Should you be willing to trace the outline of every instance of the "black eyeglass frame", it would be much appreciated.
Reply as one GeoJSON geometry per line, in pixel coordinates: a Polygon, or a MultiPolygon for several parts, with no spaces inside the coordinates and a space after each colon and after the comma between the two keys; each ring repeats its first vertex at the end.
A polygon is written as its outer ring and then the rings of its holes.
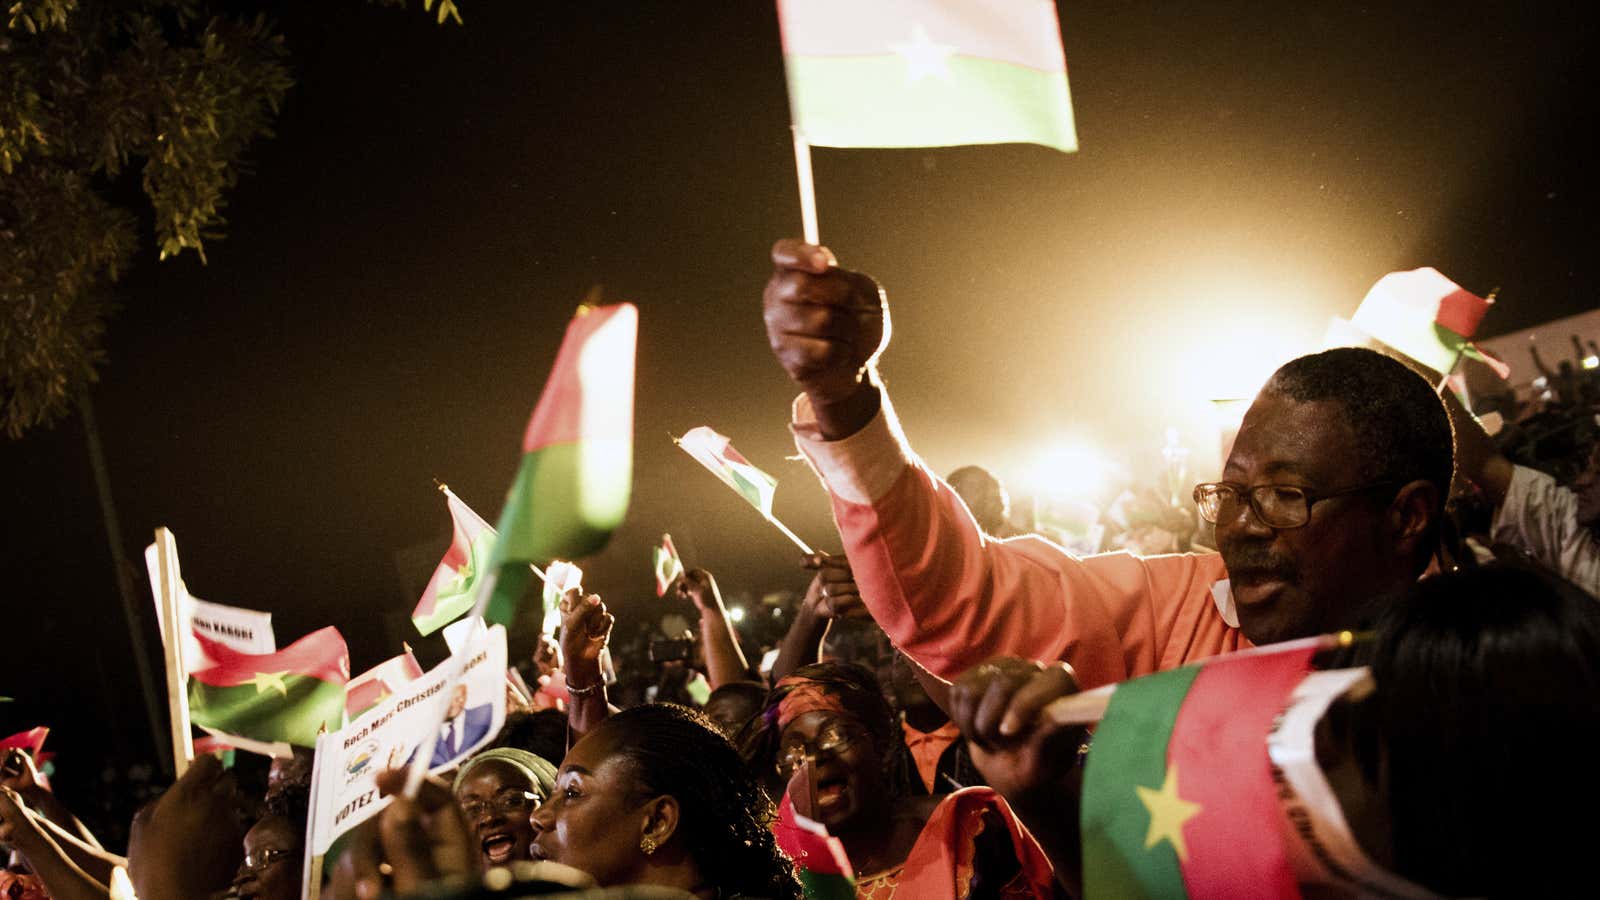
{"type": "Polygon", "coordinates": [[[1386,487],[1397,486],[1403,482],[1393,479],[1385,479],[1334,491],[1314,491],[1298,485],[1280,484],[1268,484],[1248,486],[1228,481],[1196,484],[1192,495],[1202,519],[1211,524],[1216,525],[1221,517],[1221,490],[1231,491],[1236,497],[1245,499],[1256,518],[1268,527],[1278,531],[1303,527],[1309,522],[1313,506],[1324,500],[1363,493],[1386,487]],[[1304,517],[1296,522],[1275,523],[1264,513],[1258,495],[1280,491],[1289,491],[1299,494],[1304,502],[1304,517]],[[1208,491],[1215,496],[1215,509],[1208,514],[1208,503],[1205,496],[1208,491]]]}

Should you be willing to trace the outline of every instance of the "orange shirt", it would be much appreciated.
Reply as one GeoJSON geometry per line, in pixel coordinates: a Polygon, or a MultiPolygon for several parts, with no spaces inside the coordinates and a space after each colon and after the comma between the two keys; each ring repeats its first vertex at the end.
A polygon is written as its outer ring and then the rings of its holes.
{"type": "Polygon", "coordinates": [[[922,732],[902,720],[902,727],[905,743],[912,756],[920,777],[930,794],[947,792],[948,786],[944,789],[936,788],[937,770],[940,759],[945,750],[961,738],[961,732],[954,722],[948,720],[933,732],[922,732]]]}
{"type": "Polygon", "coordinates": [[[1043,538],[1032,535],[1001,540],[984,535],[955,491],[935,476],[911,450],[885,393],[881,412],[859,432],[839,441],[822,441],[804,395],[796,401],[793,426],[797,444],[832,495],[833,513],[865,605],[894,643],[936,676],[951,680],[994,655],[1071,663],[1083,688],[1120,681],[1251,646],[1233,621],[1225,569],[1218,554],[1186,554],[1142,558],[1119,552],[1079,558],[1043,538]]]}

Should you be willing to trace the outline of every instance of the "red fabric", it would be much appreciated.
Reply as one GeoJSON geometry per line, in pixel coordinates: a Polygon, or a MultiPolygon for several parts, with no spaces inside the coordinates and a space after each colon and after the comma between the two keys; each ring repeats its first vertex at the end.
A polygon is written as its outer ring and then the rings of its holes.
{"type": "Polygon", "coordinates": [[[0,749],[19,749],[28,750],[36,759],[49,733],[49,728],[44,726],[37,726],[31,729],[9,736],[0,741],[0,749]]]}
{"type": "Polygon", "coordinates": [[[917,463],[909,466],[873,504],[854,503],[835,495],[832,500],[834,516],[865,604],[894,643],[939,677],[951,679],[998,654],[1070,662],[1084,689],[1115,682],[1252,646],[1246,638],[1222,619],[1211,593],[1212,584],[1228,577],[1219,554],[1177,555],[1140,558],[1121,552],[1078,559],[1056,545],[1035,536],[999,540],[983,535],[954,490],[917,463]]]}
{"type": "Polygon", "coordinates": [[[621,304],[582,309],[569,324],[550,374],[524,435],[523,448],[525,453],[552,445],[574,443],[580,440],[607,439],[632,440],[632,391],[635,360],[633,349],[636,340],[638,317],[637,310],[632,304],[621,304]],[[602,330],[606,331],[607,344],[601,349],[610,349],[610,338],[618,338],[615,357],[603,361],[607,370],[606,380],[615,380],[628,386],[629,402],[617,405],[616,414],[598,418],[585,418],[583,355],[602,330]],[[620,352],[625,343],[627,352],[620,352]]]}
{"type": "Polygon", "coordinates": [[[245,654],[194,632],[205,655],[214,663],[207,668],[190,673],[191,677],[205,684],[221,687],[228,687],[246,683],[259,673],[284,673],[292,675],[306,675],[336,684],[346,684],[349,679],[349,657],[345,642],[336,627],[328,626],[304,637],[284,649],[271,654],[245,654]]]}
{"type": "Polygon", "coordinates": [[[1052,898],[1054,889],[1053,869],[1037,843],[998,793],[987,787],[970,787],[951,794],[936,807],[916,840],[896,881],[896,896],[921,900],[954,900],[967,894],[973,871],[974,839],[978,833],[985,813],[994,812],[1003,821],[1021,864],[1021,876],[1035,897],[1052,898]]]}
{"type": "Polygon", "coordinates": [[[1188,855],[1181,867],[1189,900],[1228,900],[1237,896],[1299,898],[1299,890],[1280,835],[1280,810],[1265,748],[1272,723],[1308,670],[1315,646],[1304,644],[1291,650],[1219,659],[1202,666],[1177,713],[1167,751],[1168,765],[1183,773],[1182,798],[1201,807],[1182,829],[1188,855]]]}
{"type": "Polygon", "coordinates": [[[841,842],[828,834],[820,824],[808,821],[803,825],[794,810],[791,798],[786,792],[781,800],[776,821],[773,826],[774,836],[779,849],[800,868],[820,874],[852,876],[853,870],[841,842]]]}
{"type": "Polygon", "coordinates": [[[779,702],[777,726],[780,731],[801,715],[815,711],[845,712],[841,701],[830,689],[801,676],[790,675],[782,679],[775,685],[775,689],[792,688],[779,702]]]}
{"type": "Polygon", "coordinates": [[[1472,338],[1492,303],[1459,287],[1440,299],[1435,319],[1436,323],[1467,339],[1472,338]]]}

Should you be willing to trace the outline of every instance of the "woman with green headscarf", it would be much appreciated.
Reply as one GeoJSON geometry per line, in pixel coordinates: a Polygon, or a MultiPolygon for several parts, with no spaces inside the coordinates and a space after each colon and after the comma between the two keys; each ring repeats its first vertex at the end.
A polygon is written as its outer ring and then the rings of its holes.
{"type": "Polygon", "coordinates": [[[460,766],[453,788],[457,803],[478,840],[484,867],[507,865],[513,861],[527,859],[534,833],[529,819],[554,789],[556,769],[550,762],[530,752],[501,746],[478,754],[460,766]]]}

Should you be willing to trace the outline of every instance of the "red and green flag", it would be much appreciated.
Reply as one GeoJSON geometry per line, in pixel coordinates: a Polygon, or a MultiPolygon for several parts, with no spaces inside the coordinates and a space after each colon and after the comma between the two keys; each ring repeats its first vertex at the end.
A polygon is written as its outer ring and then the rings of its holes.
{"type": "Polygon", "coordinates": [[[473,589],[479,575],[485,570],[496,540],[496,531],[446,487],[442,487],[453,522],[452,542],[424,591],[412,615],[413,622],[421,634],[427,635],[467,612],[473,604],[473,589]]]}
{"type": "Polygon", "coordinates": [[[852,866],[840,841],[829,834],[823,825],[797,813],[787,791],[780,802],[778,818],[774,826],[774,836],[779,849],[793,862],[807,900],[855,900],[856,888],[852,866]]]}
{"type": "Polygon", "coordinates": [[[1056,4],[1045,0],[777,0],[793,123],[808,144],[832,147],[917,147],[1021,142],[1039,144],[1070,153],[1078,148],[1056,4]]]}
{"type": "Polygon", "coordinates": [[[777,480],[752,464],[732,446],[728,438],[706,426],[700,426],[692,429],[676,440],[680,447],[770,519],[777,480]]]}
{"type": "Polygon", "coordinates": [[[1283,710],[1293,689],[1308,673],[1311,656],[1324,642],[1314,639],[1226,656],[1125,682],[1116,687],[1096,731],[1086,767],[1081,812],[1085,896],[1091,900],[1110,898],[1164,898],[1299,897],[1296,881],[1281,837],[1281,815],[1267,755],[1267,738],[1274,718],[1283,710]]]}
{"type": "Polygon", "coordinates": [[[485,616],[490,623],[510,624],[531,573],[528,567],[559,557],[569,559],[587,556],[602,548],[626,514],[631,491],[635,356],[638,322],[636,306],[624,304],[581,308],[568,327],[550,375],[525,433],[521,462],[498,523],[499,538],[490,562],[500,573],[485,616]]]}
{"type": "Polygon", "coordinates": [[[653,567],[656,585],[656,593],[658,597],[664,596],[667,590],[677,577],[683,574],[684,570],[681,560],[669,534],[663,534],[661,543],[653,549],[653,567]]]}
{"type": "Polygon", "coordinates": [[[394,693],[396,689],[422,676],[423,671],[407,646],[404,652],[351,679],[346,686],[346,698],[345,707],[347,719],[352,721],[381,703],[394,693]]]}
{"type": "Polygon", "coordinates": [[[346,685],[349,679],[349,658],[345,642],[336,628],[329,626],[304,637],[286,648],[270,654],[245,654],[197,634],[203,651],[213,664],[189,674],[189,699],[192,722],[203,728],[264,743],[282,742],[314,748],[318,730],[336,731],[344,724],[346,685]]]}
{"type": "Polygon", "coordinates": [[[1493,301],[1470,293],[1433,268],[1424,268],[1387,274],[1371,288],[1350,322],[1366,334],[1441,374],[1449,374],[1461,355],[1468,355],[1491,366],[1504,378],[1509,377],[1509,369],[1500,361],[1482,352],[1471,341],[1493,301]]]}
{"type": "Polygon", "coordinates": [[[37,761],[50,729],[45,726],[36,726],[30,729],[12,735],[0,740],[0,750],[11,749],[18,749],[27,751],[37,761]]]}

